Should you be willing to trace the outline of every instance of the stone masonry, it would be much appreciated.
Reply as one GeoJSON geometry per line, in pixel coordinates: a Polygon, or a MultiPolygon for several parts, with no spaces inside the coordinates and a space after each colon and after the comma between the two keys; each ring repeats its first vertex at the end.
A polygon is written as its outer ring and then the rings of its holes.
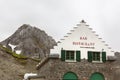
{"type": "Polygon", "coordinates": [[[38,69],[38,75],[46,77],[43,79],[46,80],[62,80],[64,74],[68,72],[75,72],[73,73],[77,74],[78,78],[78,80],[89,80],[91,75],[96,72],[98,72],[104,75],[105,79],[106,80],[114,80],[114,76],[116,75],[114,75],[116,70],[115,65],[113,68],[113,64],[116,62],[112,61],[113,62],[109,61],[108,61],[104,63],[91,63],[86,60],[85,59],[80,61],[81,62],[65,62],[60,60],[62,59],[57,58],[59,59],[55,58],[57,59],[53,58],[54,59],[50,58],[50,59],[38,69]]]}

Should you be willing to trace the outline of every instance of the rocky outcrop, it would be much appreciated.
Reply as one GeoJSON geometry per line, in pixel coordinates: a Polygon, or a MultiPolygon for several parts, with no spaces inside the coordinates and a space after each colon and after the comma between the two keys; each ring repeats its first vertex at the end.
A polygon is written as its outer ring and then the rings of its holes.
{"type": "Polygon", "coordinates": [[[23,77],[25,73],[29,73],[34,72],[32,73],[37,73],[36,68],[36,64],[37,66],[38,62],[31,59],[21,59],[15,58],[9,54],[4,50],[0,47],[0,80],[23,80],[23,77]]]}
{"type": "Polygon", "coordinates": [[[54,39],[50,36],[49,36],[45,33],[46,32],[35,27],[30,26],[30,25],[25,24],[23,25],[19,28],[18,29],[15,33],[5,40],[0,43],[3,45],[3,46],[8,48],[12,50],[13,51],[14,51],[18,54],[22,54],[28,57],[43,58],[48,55],[49,55],[51,47],[52,49],[55,44],[56,46],[56,43],[54,39]]]}

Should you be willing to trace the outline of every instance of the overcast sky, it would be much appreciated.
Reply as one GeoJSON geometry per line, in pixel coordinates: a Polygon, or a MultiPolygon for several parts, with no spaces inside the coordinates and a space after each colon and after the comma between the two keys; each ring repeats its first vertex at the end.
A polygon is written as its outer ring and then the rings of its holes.
{"type": "Polygon", "coordinates": [[[83,18],[92,29],[98,34],[100,38],[104,38],[103,39],[112,49],[116,51],[120,51],[120,0],[0,0],[0,41],[1,41],[5,39],[9,36],[13,34],[21,25],[26,24],[30,24],[31,26],[35,26],[43,30],[51,36],[57,41],[62,38],[63,38],[64,35],[71,30],[72,30],[83,18]]]}

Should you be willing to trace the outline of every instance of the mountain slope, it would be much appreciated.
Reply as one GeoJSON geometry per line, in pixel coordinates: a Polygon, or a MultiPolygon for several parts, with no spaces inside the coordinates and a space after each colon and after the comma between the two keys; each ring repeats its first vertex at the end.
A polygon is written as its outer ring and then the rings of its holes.
{"type": "Polygon", "coordinates": [[[35,58],[39,58],[41,59],[48,55],[49,55],[50,51],[49,52],[50,48],[52,48],[55,44],[56,46],[56,43],[54,39],[51,38],[53,37],[48,36],[45,32],[35,27],[30,26],[30,25],[25,24],[23,25],[19,28],[18,29],[15,33],[5,40],[1,42],[2,45],[10,49],[18,54],[23,54],[25,56],[35,58]]]}

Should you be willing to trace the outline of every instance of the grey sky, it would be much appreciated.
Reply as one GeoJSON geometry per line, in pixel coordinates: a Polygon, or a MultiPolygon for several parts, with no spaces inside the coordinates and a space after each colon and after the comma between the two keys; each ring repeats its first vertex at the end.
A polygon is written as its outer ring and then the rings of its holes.
{"type": "Polygon", "coordinates": [[[92,29],[98,34],[99,34],[99,37],[103,38],[104,41],[106,41],[106,43],[111,46],[113,50],[118,51],[120,50],[120,36],[119,38],[120,30],[120,6],[120,1],[118,0],[0,0],[0,41],[4,40],[6,38],[15,32],[15,30],[23,24],[29,24],[33,26],[35,26],[43,30],[55,39],[58,40],[62,38],[63,38],[64,35],[72,29],[73,29],[83,18],[92,29]]]}

